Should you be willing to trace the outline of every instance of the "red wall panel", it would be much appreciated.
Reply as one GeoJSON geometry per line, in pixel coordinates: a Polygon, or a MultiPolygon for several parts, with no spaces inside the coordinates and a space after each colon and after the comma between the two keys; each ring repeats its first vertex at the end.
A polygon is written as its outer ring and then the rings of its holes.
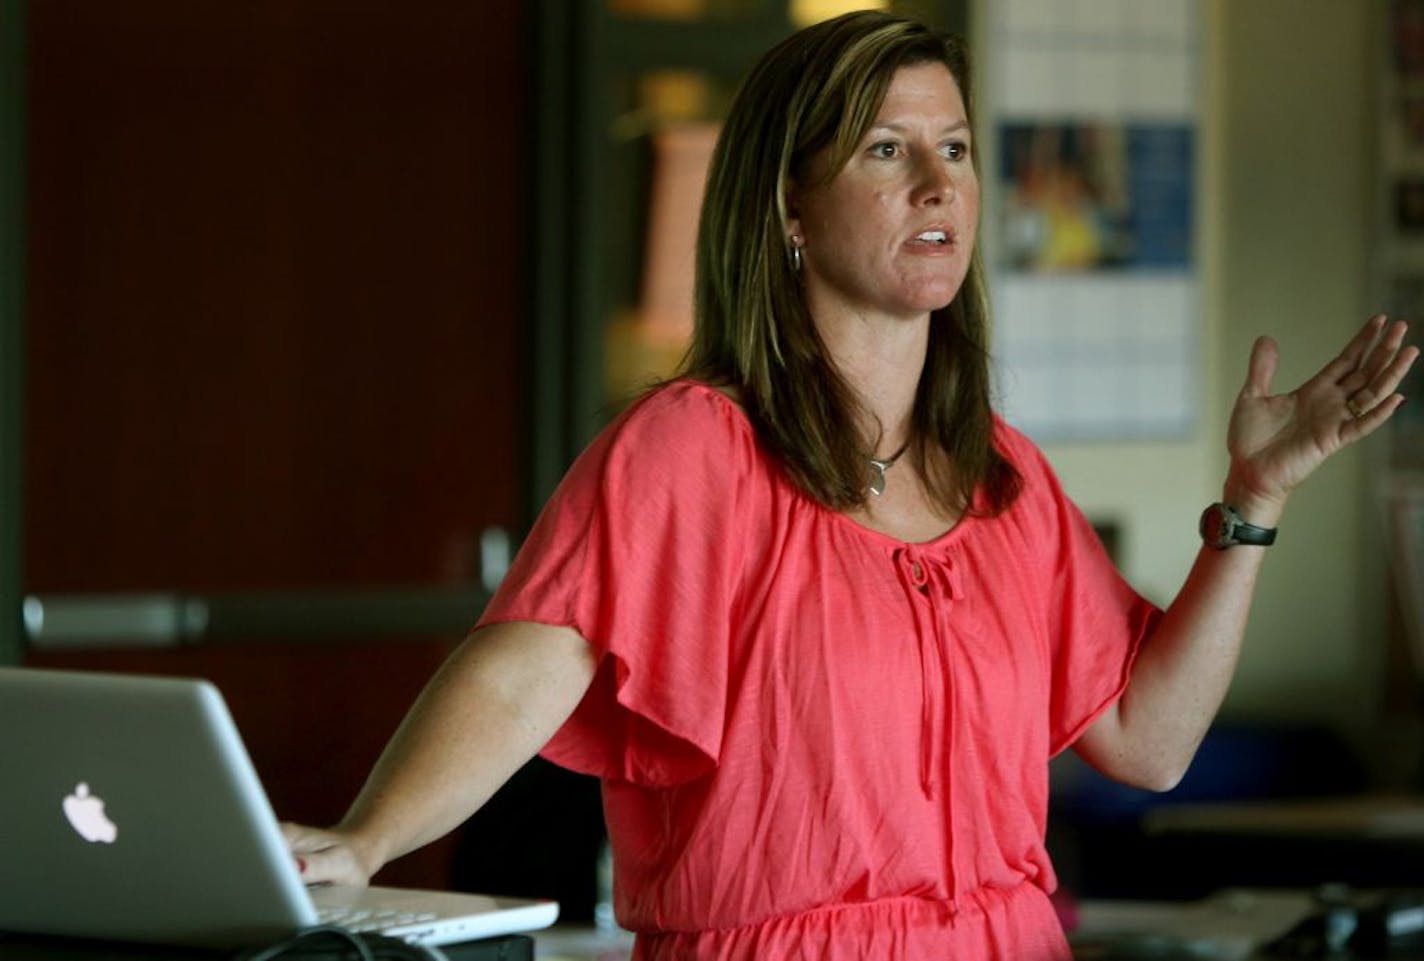
{"type": "MultiPolygon", "coordinates": [[[[449,583],[471,578],[478,530],[493,523],[513,528],[522,515],[529,172],[531,168],[528,18],[521,2],[291,0],[45,0],[30,10],[30,204],[25,588],[32,592],[176,590],[196,593],[449,583]]],[[[313,647],[277,642],[193,651],[31,655],[30,663],[210,676],[223,688],[280,815],[322,822],[337,818],[408,703],[455,638],[313,647]]],[[[441,883],[445,848],[435,847],[387,873],[396,882],[441,883]]]]}

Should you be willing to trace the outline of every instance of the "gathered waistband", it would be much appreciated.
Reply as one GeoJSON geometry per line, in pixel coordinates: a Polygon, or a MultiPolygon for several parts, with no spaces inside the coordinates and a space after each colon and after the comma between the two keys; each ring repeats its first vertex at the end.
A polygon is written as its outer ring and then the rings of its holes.
{"type": "Polygon", "coordinates": [[[854,961],[871,958],[899,961],[942,961],[951,954],[956,959],[1012,959],[1016,961],[1061,961],[1070,957],[1062,929],[1045,891],[1028,882],[1009,888],[980,888],[966,893],[956,902],[907,896],[822,905],[800,913],[776,916],[748,925],[691,932],[638,932],[633,961],[750,961],[754,959],[815,959],[819,961],[854,961]]]}

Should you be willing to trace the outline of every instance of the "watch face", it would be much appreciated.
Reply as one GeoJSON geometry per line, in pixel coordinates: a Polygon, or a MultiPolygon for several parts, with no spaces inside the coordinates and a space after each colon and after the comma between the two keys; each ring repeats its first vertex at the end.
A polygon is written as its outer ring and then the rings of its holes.
{"type": "Polygon", "coordinates": [[[1200,519],[1199,529],[1203,540],[1207,545],[1217,549],[1223,549],[1237,545],[1267,546],[1275,542],[1276,530],[1259,528],[1244,521],[1229,507],[1221,503],[1215,503],[1206,508],[1200,519]]]}
{"type": "Polygon", "coordinates": [[[1221,504],[1213,504],[1204,511],[1201,517],[1199,529],[1203,541],[1212,547],[1221,548],[1232,544],[1233,523],[1229,513],[1221,504]]]}

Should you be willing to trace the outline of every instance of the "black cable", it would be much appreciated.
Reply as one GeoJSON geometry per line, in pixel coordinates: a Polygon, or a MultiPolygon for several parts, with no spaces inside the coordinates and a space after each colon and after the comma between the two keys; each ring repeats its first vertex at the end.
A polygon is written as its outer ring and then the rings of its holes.
{"type": "Polygon", "coordinates": [[[359,933],[337,926],[324,925],[304,929],[289,939],[272,945],[240,952],[232,956],[228,961],[273,961],[284,958],[290,961],[446,961],[445,955],[436,949],[422,947],[384,935],[359,933]]]}
{"type": "Polygon", "coordinates": [[[240,952],[232,957],[231,961],[270,961],[287,955],[296,956],[342,959],[350,958],[354,961],[376,961],[370,949],[358,935],[340,927],[326,925],[306,928],[287,940],[263,947],[240,952]],[[337,942],[325,948],[317,946],[323,940],[337,942]]]}

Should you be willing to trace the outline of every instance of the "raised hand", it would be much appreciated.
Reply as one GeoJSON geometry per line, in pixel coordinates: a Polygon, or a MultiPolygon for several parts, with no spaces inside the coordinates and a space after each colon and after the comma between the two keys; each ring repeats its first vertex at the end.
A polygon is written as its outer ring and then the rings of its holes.
{"type": "MultiPolygon", "coordinates": [[[[1388,324],[1384,315],[1372,317],[1333,361],[1290,393],[1271,395],[1270,390],[1278,359],[1278,347],[1269,337],[1258,338],[1253,347],[1247,378],[1233,408],[1228,435],[1231,470],[1228,486],[1237,500],[1250,500],[1260,516],[1279,511],[1289,493],[1333,453],[1379,429],[1405,400],[1396,390],[1418,356],[1419,348],[1403,345],[1408,325],[1401,320],[1388,324]]],[[[1263,516],[1254,523],[1272,523],[1272,517],[1263,516]]]]}

